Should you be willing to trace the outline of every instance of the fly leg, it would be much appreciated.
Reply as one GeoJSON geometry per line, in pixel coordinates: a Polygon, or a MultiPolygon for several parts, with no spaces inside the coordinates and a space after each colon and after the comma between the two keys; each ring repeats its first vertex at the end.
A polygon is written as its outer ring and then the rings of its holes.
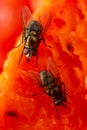
{"type": "Polygon", "coordinates": [[[51,46],[47,45],[45,41],[45,38],[41,38],[40,41],[40,42],[43,41],[43,43],[47,46],[51,48],[51,46]]]}
{"type": "Polygon", "coordinates": [[[37,50],[36,61],[36,68],[38,65],[38,52],[37,50]]]}
{"type": "Polygon", "coordinates": [[[58,115],[58,119],[60,119],[60,115],[58,109],[54,103],[54,105],[55,109],[58,115]]]}
{"type": "Polygon", "coordinates": [[[64,108],[66,108],[66,106],[64,102],[61,103],[64,108]]]}
{"type": "Polygon", "coordinates": [[[64,86],[64,92],[67,96],[71,98],[72,96],[67,93],[65,89],[65,83],[63,82],[60,84],[64,86]]]}
{"type": "Polygon", "coordinates": [[[23,42],[23,38],[24,36],[22,34],[22,41],[19,45],[14,47],[14,48],[18,48],[23,42]]]}
{"type": "Polygon", "coordinates": [[[19,45],[14,47],[14,48],[18,48],[23,42],[22,41],[19,45]]]}
{"type": "Polygon", "coordinates": [[[65,92],[68,97],[72,98],[72,96],[65,92]]]}
{"type": "Polygon", "coordinates": [[[23,55],[24,48],[23,48],[20,58],[18,64],[19,65],[22,57],[23,55]]]}
{"type": "MultiPolygon", "coordinates": [[[[62,83],[60,84],[64,86],[64,94],[71,98],[73,97],[67,93],[65,89],[65,85],[63,81],[62,83]]],[[[66,106],[63,102],[62,105],[63,107],[67,107],[66,106]]],[[[67,103],[70,103],[68,104],[72,105],[68,100],[67,103]]],[[[65,97],[66,97],[66,96],[65,95],[65,97]]]]}
{"type": "Polygon", "coordinates": [[[43,92],[39,92],[39,93],[32,94],[31,96],[37,96],[43,94],[43,92]]]}

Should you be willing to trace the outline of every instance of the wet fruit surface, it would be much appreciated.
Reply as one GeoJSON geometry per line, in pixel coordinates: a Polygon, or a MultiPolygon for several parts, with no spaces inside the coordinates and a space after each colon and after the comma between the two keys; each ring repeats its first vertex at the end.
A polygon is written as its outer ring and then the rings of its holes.
{"type": "MultiPolygon", "coordinates": [[[[47,47],[42,41],[38,49],[38,67],[36,67],[36,58],[32,57],[28,63],[24,54],[19,65],[18,64],[19,59],[23,48],[23,43],[19,48],[14,48],[9,52],[8,57],[5,61],[3,71],[0,76],[0,130],[30,130],[28,129],[35,130],[58,130],[56,129],[65,130],[86,130],[87,128],[87,70],[87,59],[86,61],[87,53],[86,49],[87,47],[86,41],[87,43],[86,32],[87,28],[86,24],[86,19],[87,15],[86,10],[87,3],[83,0],[82,1],[78,0],[63,0],[60,2],[59,0],[55,0],[55,2],[51,0],[42,0],[40,7],[36,9],[35,14],[34,12],[33,17],[39,17],[39,14],[43,19],[44,23],[44,17],[47,19],[44,15],[47,10],[52,13],[52,20],[50,24],[47,32],[45,35],[46,43],[51,46],[51,48],[47,47]],[[60,73],[61,79],[65,84],[67,93],[73,97],[71,98],[68,97],[68,101],[66,104],[66,109],[59,105],[58,110],[60,115],[60,119],[59,121],[57,113],[50,97],[44,93],[40,94],[36,96],[31,96],[36,93],[40,93],[42,90],[37,83],[37,79],[36,75],[33,75],[35,82],[32,80],[32,76],[31,72],[34,71],[38,72],[48,68],[48,61],[51,57],[56,63],[60,73]]],[[[21,40],[21,35],[17,39],[16,45],[20,44],[21,40]]],[[[11,35],[8,37],[13,39],[16,37],[11,35]]],[[[11,44],[7,47],[11,48],[11,44]]],[[[4,48],[2,50],[4,55],[4,48]]],[[[4,57],[1,55],[2,59],[4,57]]],[[[1,63],[3,61],[0,61],[0,65],[1,63]]],[[[56,67],[55,72],[56,74],[56,67]]]]}

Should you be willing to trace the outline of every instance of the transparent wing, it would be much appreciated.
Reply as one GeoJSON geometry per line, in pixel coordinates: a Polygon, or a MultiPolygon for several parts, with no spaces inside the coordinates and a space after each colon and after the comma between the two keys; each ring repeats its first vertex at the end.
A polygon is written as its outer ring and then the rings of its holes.
{"type": "Polygon", "coordinates": [[[21,12],[21,19],[23,30],[26,26],[27,28],[27,26],[29,22],[31,18],[32,20],[32,15],[30,10],[27,6],[23,6],[21,12]]]}
{"type": "Polygon", "coordinates": [[[59,72],[58,67],[56,63],[53,59],[53,58],[50,57],[48,60],[48,63],[47,68],[54,76],[57,82],[61,83],[60,73],[59,72]]]}
{"type": "MultiPolygon", "coordinates": [[[[23,6],[21,12],[21,22],[23,30],[24,30],[25,27],[26,29],[27,25],[28,27],[29,21],[33,19],[30,9],[26,6],[23,6]]],[[[17,48],[24,42],[21,42],[18,46],[17,46],[13,48],[17,48]]]]}
{"type": "Polygon", "coordinates": [[[35,71],[29,71],[28,74],[30,79],[38,86],[40,86],[40,85],[39,72],[35,71]]]}
{"type": "Polygon", "coordinates": [[[37,93],[40,93],[42,91],[42,87],[41,89],[38,84],[39,84],[38,81],[39,83],[38,78],[38,73],[37,72],[33,72],[32,70],[27,71],[20,69],[18,69],[15,74],[14,77],[14,83],[12,84],[14,84],[12,88],[12,90],[13,90],[19,95],[23,97],[29,97],[37,93]]]}
{"type": "Polygon", "coordinates": [[[39,20],[43,28],[42,33],[43,34],[45,34],[47,31],[51,23],[52,19],[52,14],[50,10],[47,10],[43,15],[42,11],[39,17],[39,20]]]}
{"type": "MultiPolygon", "coordinates": [[[[30,71],[25,71],[21,70],[23,71],[19,70],[19,72],[24,80],[25,76],[26,77],[30,79],[38,86],[40,85],[39,74],[37,71],[29,70],[30,71]]],[[[26,80],[26,79],[25,78],[25,80],[26,80]]]]}

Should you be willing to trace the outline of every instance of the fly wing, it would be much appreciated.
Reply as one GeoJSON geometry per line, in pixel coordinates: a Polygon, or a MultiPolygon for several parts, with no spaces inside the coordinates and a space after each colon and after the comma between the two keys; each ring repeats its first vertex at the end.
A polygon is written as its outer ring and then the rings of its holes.
{"type": "MultiPolygon", "coordinates": [[[[27,77],[28,80],[28,78],[31,79],[38,87],[40,85],[39,74],[37,71],[29,70],[30,71],[25,71],[21,70],[23,71],[19,70],[20,71],[22,72],[20,72],[23,79],[24,79],[24,77],[27,77]]],[[[25,79],[25,80],[26,80],[27,79],[25,79]]]]}
{"type": "MultiPolygon", "coordinates": [[[[30,9],[26,6],[23,6],[21,12],[21,22],[23,30],[28,26],[29,22],[29,21],[33,19],[30,9]]],[[[22,41],[20,44],[13,48],[18,48],[22,43],[22,41]]]]}
{"type": "Polygon", "coordinates": [[[39,85],[38,72],[35,72],[31,70],[27,71],[20,69],[18,69],[15,74],[14,77],[14,79],[13,84],[14,84],[12,88],[12,90],[13,90],[19,95],[23,97],[29,97],[38,93],[41,93],[42,92],[42,88],[39,87],[39,85]]]}
{"type": "Polygon", "coordinates": [[[39,17],[39,20],[43,28],[42,33],[43,36],[47,31],[51,23],[52,19],[52,14],[50,10],[47,10],[43,15],[42,11],[39,17]]]}
{"type": "Polygon", "coordinates": [[[23,6],[21,12],[21,19],[23,30],[26,26],[27,27],[28,24],[31,19],[33,19],[32,16],[32,14],[30,10],[27,6],[23,6]]]}
{"type": "Polygon", "coordinates": [[[40,84],[39,73],[40,72],[34,71],[29,71],[28,74],[30,79],[38,86],[40,86],[41,82],[40,84]]]}
{"type": "Polygon", "coordinates": [[[48,60],[48,62],[47,69],[54,75],[55,79],[57,82],[58,83],[60,84],[61,82],[60,74],[58,68],[57,64],[56,63],[53,59],[53,58],[50,57],[48,60]]]}

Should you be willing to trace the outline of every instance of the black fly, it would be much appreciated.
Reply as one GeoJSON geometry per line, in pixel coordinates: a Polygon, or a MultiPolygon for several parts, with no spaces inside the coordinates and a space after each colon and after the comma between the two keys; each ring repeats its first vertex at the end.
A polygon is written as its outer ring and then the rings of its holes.
{"type": "Polygon", "coordinates": [[[67,100],[65,88],[65,86],[64,82],[61,82],[57,84],[56,80],[55,79],[55,78],[52,73],[46,70],[42,70],[40,73],[40,78],[43,86],[42,86],[45,93],[50,96],[54,104],[54,105],[58,106],[62,105],[60,106],[66,107],[65,103],[67,100]]]}
{"type": "Polygon", "coordinates": [[[65,86],[65,83],[61,81],[60,74],[59,75],[59,70],[56,68],[58,68],[56,64],[53,60],[53,59],[50,58],[49,60],[47,69],[42,70],[38,73],[39,72],[32,72],[34,73],[30,72],[29,74],[29,78],[33,79],[34,81],[34,83],[35,81],[38,86],[42,88],[42,92],[37,93],[32,95],[32,96],[36,96],[41,94],[44,93],[45,93],[51,98],[56,110],[58,114],[58,118],[59,116],[59,115],[58,111],[57,106],[61,106],[65,108],[66,108],[66,102],[70,103],[67,101],[67,96],[71,97],[71,96],[67,94],[65,86]]]}
{"type": "MultiPolygon", "coordinates": [[[[18,63],[19,64],[21,59],[24,53],[26,56],[27,61],[31,61],[29,60],[34,56],[36,56],[36,66],[37,66],[38,50],[39,44],[40,46],[41,41],[43,41],[43,43],[49,47],[45,42],[45,40],[44,35],[47,30],[49,25],[51,21],[51,15],[49,14],[45,16],[48,17],[47,20],[45,19],[46,20],[42,19],[44,22],[45,20],[44,24],[41,23],[41,19],[39,20],[35,20],[33,19],[30,11],[28,7],[26,6],[24,6],[22,10],[22,14],[21,14],[23,29],[22,39],[22,43],[16,47],[15,48],[19,47],[23,42],[24,45],[21,56],[18,63]]],[[[42,17],[38,17],[40,18],[42,17]]]]}
{"type": "Polygon", "coordinates": [[[61,81],[60,75],[58,70],[57,67],[57,66],[53,60],[49,59],[49,65],[48,70],[44,70],[40,71],[40,72],[39,74],[42,85],[42,87],[44,91],[47,95],[49,95],[52,100],[56,110],[58,114],[59,115],[58,111],[57,106],[61,106],[65,108],[66,108],[66,102],[70,103],[67,101],[67,96],[72,97],[66,93],[65,84],[65,83],[61,81]]]}

